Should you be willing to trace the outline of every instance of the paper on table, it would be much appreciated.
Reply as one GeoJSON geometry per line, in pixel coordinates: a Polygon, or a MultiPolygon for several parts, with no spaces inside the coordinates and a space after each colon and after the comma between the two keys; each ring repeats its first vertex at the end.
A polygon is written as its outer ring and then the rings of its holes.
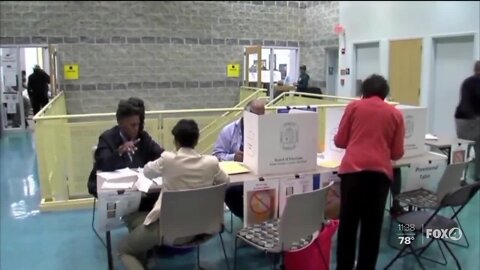
{"type": "Polygon", "coordinates": [[[242,164],[243,163],[232,161],[223,161],[219,163],[220,167],[223,171],[229,175],[245,173],[249,172],[251,171],[242,164]]]}
{"type": "Polygon", "coordinates": [[[100,172],[96,175],[104,179],[102,180],[104,181],[112,181],[133,183],[134,182],[136,177],[137,177],[137,172],[134,171],[128,168],[124,168],[126,169],[121,169],[111,172],[100,172]]]}
{"type": "Polygon", "coordinates": [[[324,160],[319,162],[318,161],[318,165],[322,167],[329,168],[336,168],[340,166],[341,161],[333,160],[324,160]]]}
{"type": "Polygon", "coordinates": [[[151,180],[154,181],[158,186],[162,186],[163,182],[163,178],[161,177],[157,177],[159,178],[155,178],[151,180]]]}
{"type": "Polygon", "coordinates": [[[112,182],[104,181],[102,185],[102,189],[127,189],[132,188],[133,184],[133,182],[112,182]]]}
{"type": "Polygon", "coordinates": [[[438,137],[435,136],[431,134],[426,134],[425,137],[426,140],[438,140],[438,137]]]}
{"type": "Polygon", "coordinates": [[[143,175],[144,174],[139,173],[138,175],[138,179],[135,183],[135,187],[140,191],[147,193],[149,190],[152,184],[154,184],[154,182],[143,175]]]}

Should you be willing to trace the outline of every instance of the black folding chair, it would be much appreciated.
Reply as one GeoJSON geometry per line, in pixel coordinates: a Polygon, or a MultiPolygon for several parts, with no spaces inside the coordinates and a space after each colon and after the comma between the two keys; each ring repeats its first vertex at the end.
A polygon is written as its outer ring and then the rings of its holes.
{"type": "MultiPolygon", "coordinates": [[[[400,224],[414,226],[413,236],[416,240],[418,236],[426,237],[426,230],[447,230],[449,231],[455,228],[459,228],[457,220],[458,215],[468,203],[473,198],[480,188],[480,182],[476,182],[459,188],[446,195],[442,200],[439,205],[433,213],[430,211],[413,211],[400,216],[395,220],[400,224]],[[459,207],[452,216],[448,217],[439,214],[439,211],[447,207],[459,207]]],[[[405,244],[399,252],[385,268],[386,269],[393,265],[396,260],[407,255],[412,254],[422,269],[426,269],[419,258],[425,259],[438,264],[446,265],[447,262],[442,250],[443,262],[441,262],[422,256],[422,255],[430,246],[436,240],[438,245],[443,244],[455,261],[458,269],[461,269],[460,263],[450,248],[447,241],[441,237],[437,238],[433,237],[429,241],[425,246],[414,250],[413,244],[405,244]],[[403,254],[408,248],[410,252],[403,254]]]]}

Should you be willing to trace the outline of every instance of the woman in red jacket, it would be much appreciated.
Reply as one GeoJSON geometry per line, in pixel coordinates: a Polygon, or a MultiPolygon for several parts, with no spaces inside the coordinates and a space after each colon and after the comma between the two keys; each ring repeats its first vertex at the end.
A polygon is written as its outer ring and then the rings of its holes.
{"type": "Polygon", "coordinates": [[[339,171],[341,179],[341,197],[340,222],[338,234],[337,259],[337,269],[353,269],[355,260],[357,231],[360,224],[360,238],[359,251],[356,269],[375,269],[379,248],[380,238],[386,200],[390,185],[393,179],[393,169],[391,161],[400,159],[404,153],[404,137],[405,131],[402,113],[384,101],[390,91],[387,81],[381,76],[373,74],[362,83],[362,99],[349,104],[346,108],[335,139],[335,145],[340,148],[346,149],[339,171]]]}

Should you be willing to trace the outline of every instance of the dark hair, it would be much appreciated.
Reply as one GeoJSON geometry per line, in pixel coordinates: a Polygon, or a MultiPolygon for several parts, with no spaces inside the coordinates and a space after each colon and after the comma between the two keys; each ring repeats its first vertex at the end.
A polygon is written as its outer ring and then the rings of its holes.
{"type": "Polygon", "coordinates": [[[141,113],[140,118],[140,129],[142,132],[144,128],[145,114],[145,107],[144,102],[142,99],[135,97],[130,97],[127,101],[132,105],[140,110],[141,113]]]}
{"type": "Polygon", "coordinates": [[[388,96],[389,92],[389,87],[388,83],[383,76],[375,74],[374,74],[369,77],[362,83],[361,90],[363,97],[368,98],[374,96],[381,97],[379,98],[384,99],[388,96]]]}
{"type": "Polygon", "coordinates": [[[172,130],[172,134],[175,140],[179,145],[180,147],[184,147],[193,148],[195,147],[198,141],[200,133],[197,123],[193,120],[187,119],[183,119],[178,122],[172,130]]]}
{"type": "Polygon", "coordinates": [[[306,66],[305,65],[301,65],[300,68],[300,70],[306,71],[306,66]]]}
{"type": "Polygon", "coordinates": [[[120,101],[117,108],[116,115],[117,121],[119,121],[126,118],[137,115],[141,119],[142,115],[141,109],[133,105],[127,100],[120,100],[120,101]]]}

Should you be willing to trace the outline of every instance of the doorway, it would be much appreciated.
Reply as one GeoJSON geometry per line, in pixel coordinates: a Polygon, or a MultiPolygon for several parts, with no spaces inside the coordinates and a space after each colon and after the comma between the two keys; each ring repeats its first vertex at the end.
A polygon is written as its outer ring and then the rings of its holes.
{"type": "Polygon", "coordinates": [[[270,97],[274,96],[274,85],[282,81],[286,85],[294,84],[298,77],[299,69],[298,48],[272,47],[251,46],[245,48],[244,71],[244,75],[245,85],[255,87],[261,87],[267,89],[270,97]]]}
{"type": "Polygon", "coordinates": [[[432,90],[433,94],[431,104],[431,133],[440,137],[451,138],[456,137],[454,117],[455,109],[459,102],[460,90],[463,80],[472,75],[473,65],[475,60],[474,51],[474,35],[466,36],[438,38],[433,38],[434,54],[433,81],[432,90]]]}
{"type": "Polygon", "coordinates": [[[422,39],[409,39],[407,40],[400,40],[390,41],[390,51],[389,74],[390,93],[393,101],[406,105],[418,106],[420,102],[421,69],[422,57],[422,39]]]}
{"type": "Polygon", "coordinates": [[[326,66],[326,73],[325,77],[326,79],[326,89],[325,93],[328,95],[336,95],[337,91],[338,71],[338,58],[339,50],[338,46],[333,48],[327,48],[325,49],[326,61],[325,60],[326,66]]]}
{"type": "Polygon", "coordinates": [[[353,86],[355,90],[355,94],[357,97],[361,95],[361,85],[364,80],[371,75],[380,73],[380,55],[379,42],[373,42],[369,43],[355,44],[355,81],[353,82],[353,86]]]}
{"type": "Polygon", "coordinates": [[[50,59],[48,47],[34,47],[15,46],[11,47],[0,47],[0,93],[1,91],[0,100],[1,104],[0,111],[1,129],[8,131],[23,130],[32,124],[28,122],[33,118],[31,102],[27,90],[28,80],[28,76],[33,73],[33,67],[37,65],[50,75],[50,59]]]}

